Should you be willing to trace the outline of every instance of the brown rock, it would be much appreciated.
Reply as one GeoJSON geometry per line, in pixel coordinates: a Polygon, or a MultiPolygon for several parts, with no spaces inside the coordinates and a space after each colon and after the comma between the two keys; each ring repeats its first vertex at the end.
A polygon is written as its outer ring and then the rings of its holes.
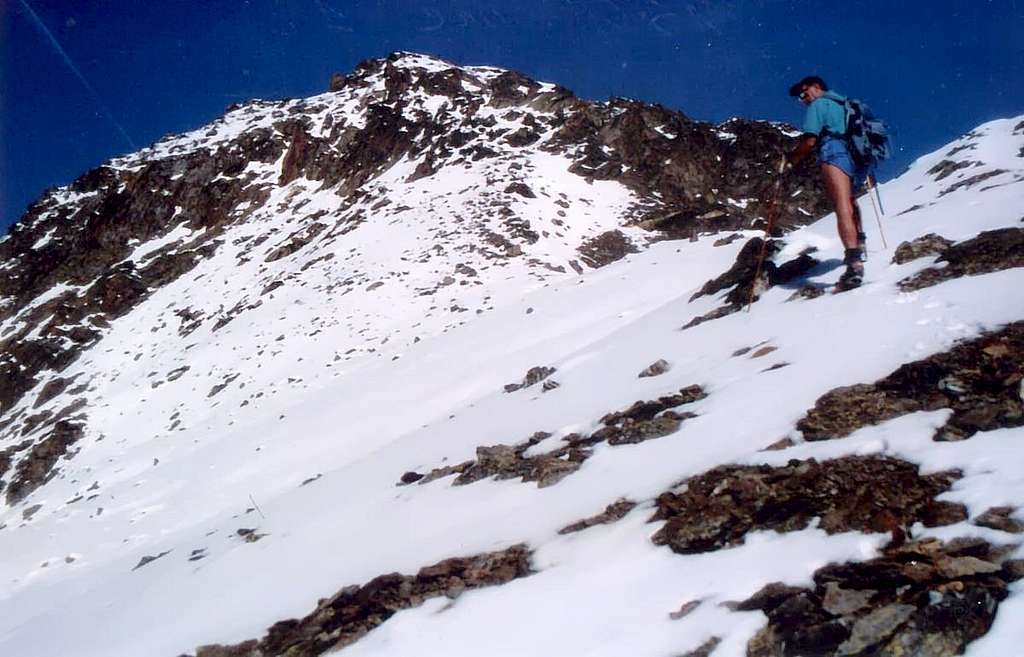
{"type": "Polygon", "coordinates": [[[872,655],[895,657],[907,655],[946,657],[962,653],[967,644],[988,630],[1000,601],[1007,596],[1006,581],[996,577],[989,560],[999,550],[984,541],[972,540],[958,547],[931,539],[899,547],[867,562],[828,565],[814,574],[815,588],[805,589],[779,587],[769,606],[752,599],[739,604],[738,608],[762,608],[768,616],[769,624],[752,638],[747,647],[748,657],[791,657],[795,655],[863,656],[872,655]],[[956,552],[969,544],[981,557],[956,556],[956,552]],[[950,581],[947,576],[956,572],[961,579],[950,581]]]}
{"type": "Polygon", "coordinates": [[[937,261],[946,266],[930,268],[899,282],[899,287],[906,291],[919,290],[945,281],[964,276],[972,276],[1024,266],[1024,229],[1012,227],[982,232],[972,239],[950,246],[943,251],[937,261]]]}
{"type": "Polygon", "coordinates": [[[652,519],[668,521],[651,539],[681,554],[706,552],[741,543],[748,531],[758,530],[793,531],[805,528],[814,517],[820,518],[820,527],[831,534],[850,530],[879,531],[877,517],[884,512],[902,526],[909,526],[919,519],[938,494],[947,490],[957,477],[955,473],[939,473],[921,476],[916,466],[900,460],[871,456],[845,458],[828,461],[794,461],[790,465],[774,468],[767,466],[722,466],[686,481],[686,491],[681,493],[666,492],[656,499],[657,512],[652,519]]]}
{"type": "Polygon", "coordinates": [[[14,474],[7,488],[6,495],[8,504],[13,504],[23,499],[54,475],[53,468],[59,458],[65,455],[69,447],[79,440],[84,434],[84,429],[81,423],[68,420],[62,420],[55,423],[47,436],[39,442],[17,463],[14,474]]]}
{"type": "Polygon", "coordinates": [[[991,507],[974,520],[974,524],[980,526],[1016,534],[1024,533],[1024,522],[1012,517],[1015,511],[1014,507],[1007,506],[991,507]]]}
{"type": "Polygon", "coordinates": [[[640,372],[637,378],[645,378],[658,376],[667,372],[670,368],[670,364],[663,359],[659,359],[640,372]]]}
{"type": "Polygon", "coordinates": [[[722,640],[718,637],[712,637],[695,649],[682,654],[680,657],[710,657],[722,640]]]}
{"type": "Polygon", "coordinates": [[[636,506],[636,502],[624,499],[621,499],[608,505],[602,513],[589,517],[566,526],[559,530],[559,534],[565,534],[577,532],[599,524],[607,524],[615,522],[624,517],[636,506]]]}
{"type": "Polygon", "coordinates": [[[601,234],[584,242],[577,250],[580,254],[580,260],[592,268],[599,268],[623,258],[630,253],[635,253],[639,251],[620,230],[613,230],[601,234]]]}
{"type": "Polygon", "coordinates": [[[936,433],[937,440],[951,440],[968,438],[978,431],[1024,425],[1024,406],[1019,393],[1020,382],[1024,376],[1024,322],[1015,322],[1001,329],[958,344],[948,351],[904,365],[886,377],[872,384],[860,384],[834,389],[818,399],[814,407],[796,424],[807,440],[821,440],[845,436],[857,429],[920,410],[953,409],[953,415],[936,433]]]}
{"type": "Polygon", "coordinates": [[[669,613],[670,620],[678,620],[684,618],[698,608],[702,602],[701,600],[691,600],[681,606],[678,610],[669,613]]]}
{"type": "Polygon", "coordinates": [[[952,241],[934,233],[930,233],[910,241],[902,242],[896,249],[892,260],[893,264],[904,264],[916,259],[931,255],[941,255],[952,245],[952,241]]]}
{"type": "Polygon", "coordinates": [[[516,545],[505,550],[473,556],[449,559],[421,569],[415,576],[393,573],[379,576],[361,586],[346,586],[329,598],[320,600],[313,612],[303,618],[279,621],[270,627],[262,639],[248,641],[231,646],[211,645],[200,647],[196,657],[265,657],[271,655],[287,655],[291,657],[313,657],[337,650],[358,640],[399,611],[419,606],[427,600],[441,596],[456,597],[461,591],[499,585],[530,574],[530,554],[525,545],[516,545]]]}
{"type": "Polygon", "coordinates": [[[506,384],[504,387],[505,392],[513,392],[517,390],[531,386],[545,379],[557,371],[555,367],[540,366],[536,366],[529,369],[521,383],[506,384]]]}

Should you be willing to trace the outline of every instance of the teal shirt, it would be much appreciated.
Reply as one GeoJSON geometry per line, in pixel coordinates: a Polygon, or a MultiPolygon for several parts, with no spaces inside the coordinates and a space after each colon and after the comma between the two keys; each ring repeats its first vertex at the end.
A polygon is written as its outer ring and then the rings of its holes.
{"type": "Polygon", "coordinates": [[[815,100],[808,106],[803,125],[803,133],[821,137],[824,131],[837,135],[844,135],[846,128],[846,118],[844,104],[845,97],[830,91],[823,96],[815,100]]]}

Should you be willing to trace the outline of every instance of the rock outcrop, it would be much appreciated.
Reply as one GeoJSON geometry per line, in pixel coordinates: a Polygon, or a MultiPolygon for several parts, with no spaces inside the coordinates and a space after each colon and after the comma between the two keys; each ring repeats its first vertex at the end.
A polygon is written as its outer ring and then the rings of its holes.
{"type": "Polygon", "coordinates": [[[469,557],[451,558],[423,568],[415,575],[384,574],[364,584],[345,587],[329,598],[320,601],[314,611],[301,619],[283,620],[270,627],[265,637],[230,646],[210,645],[199,647],[195,657],[315,657],[351,644],[401,610],[417,607],[430,599],[444,596],[454,601],[465,591],[504,584],[530,574],[530,551],[523,545],[516,545],[505,550],[469,557]]]}
{"type": "MultiPolygon", "coordinates": [[[[943,249],[935,262],[944,264],[944,266],[931,267],[899,282],[900,288],[905,291],[919,290],[946,281],[965,276],[975,276],[1016,267],[1024,267],[1024,229],[1012,227],[983,232],[973,238],[957,244],[950,245],[943,249]]],[[[902,254],[898,248],[895,258],[901,258],[902,254]]]]}
{"type": "Polygon", "coordinates": [[[949,350],[902,366],[886,377],[872,384],[858,384],[835,389],[822,396],[796,426],[807,440],[822,440],[846,436],[860,427],[876,424],[909,413],[926,410],[951,409],[954,414],[936,431],[935,440],[959,440],[971,437],[976,432],[1024,425],[1024,403],[1021,396],[1021,382],[1024,377],[1024,322],[1015,322],[1001,329],[961,343],[949,350]]]}
{"type": "Polygon", "coordinates": [[[819,527],[830,533],[850,531],[890,532],[897,543],[905,538],[907,527],[919,521],[928,526],[951,524],[966,519],[966,510],[960,505],[934,500],[935,496],[947,490],[958,477],[958,473],[937,473],[922,476],[915,465],[896,459],[872,456],[868,457],[849,457],[821,462],[815,460],[795,461],[784,467],[756,466],[723,466],[686,480],[683,492],[666,492],[657,498],[657,511],[651,521],[667,521],[652,537],[655,544],[664,545],[681,554],[707,552],[742,543],[747,532],[757,530],[794,531],[805,528],[816,518],[820,518],[819,527]]]}
{"type": "Polygon", "coordinates": [[[784,657],[792,655],[820,655],[824,657],[898,657],[908,655],[947,657],[961,654],[969,643],[988,632],[1001,601],[1008,596],[1008,585],[1024,576],[1024,562],[1007,559],[1008,550],[978,539],[966,538],[944,543],[931,538],[888,549],[882,556],[862,563],[832,564],[815,572],[813,588],[789,587],[774,583],[734,607],[739,610],[762,610],[768,617],[768,625],[749,641],[747,657],[784,657]]]}
{"type": "Polygon", "coordinates": [[[703,399],[707,395],[699,385],[691,385],[673,394],[647,401],[638,401],[624,410],[606,414],[599,420],[603,426],[587,436],[571,433],[561,438],[562,445],[541,453],[527,454],[533,448],[551,437],[548,432],[537,432],[528,439],[515,445],[480,446],[476,450],[476,458],[456,465],[435,468],[425,475],[415,472],[407,472],[400,477],[399,486],[414,483],[426,484],[441,478],[457,475],[452,485],[464,485],[491,478],[504,479],[518,478],[525,482],[535,482],[541,488],[553,485],[574,472],[592,455],[594,446],[603,442],[613,446],[638,443],[667,436],[677,431],[684,420],[695,417],[691,411],[678,412],[672,409],[703,399]]]}

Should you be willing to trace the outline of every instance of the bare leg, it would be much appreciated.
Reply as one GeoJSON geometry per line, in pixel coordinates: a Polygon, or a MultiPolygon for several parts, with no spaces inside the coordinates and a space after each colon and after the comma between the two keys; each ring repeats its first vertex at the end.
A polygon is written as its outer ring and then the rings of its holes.
{"type": "Polygon", "coordinates": [[[840,169],[830,164],[823,164],[821,168],[827,193],[832,201],[836,211],[838,232],[841,241],[846,249],[856,248],[858,244],[859,212],[853,199],[852,183],[849,176],[840,169]]]}

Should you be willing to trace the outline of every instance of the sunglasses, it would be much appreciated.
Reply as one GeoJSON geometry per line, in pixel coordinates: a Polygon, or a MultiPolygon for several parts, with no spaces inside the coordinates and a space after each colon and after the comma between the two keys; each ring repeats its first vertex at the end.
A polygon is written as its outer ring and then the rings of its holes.
{"type": "Polygon", "coordinates": [[[808,100],[809,98],[808,91],[805,89],[799,94],[798,99],[799,101],[804,102],[808,100]]]}

